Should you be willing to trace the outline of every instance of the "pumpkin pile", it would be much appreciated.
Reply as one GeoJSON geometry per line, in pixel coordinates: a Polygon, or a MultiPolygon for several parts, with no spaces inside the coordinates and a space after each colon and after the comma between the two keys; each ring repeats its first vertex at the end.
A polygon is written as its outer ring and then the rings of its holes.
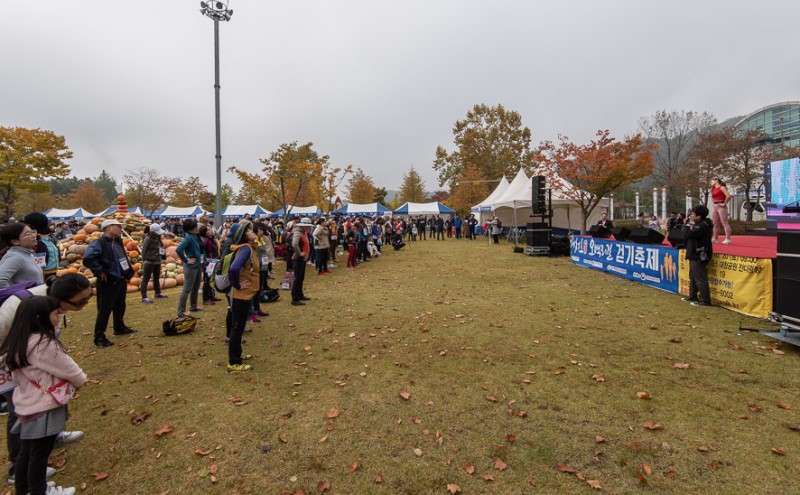
{"type": "MultiPolygon", "coordinates": [[[[123,224],[123,231],[122,239],[132,264],[132,268],[135,275],[130,281],[127,288],[128,293],[139,291],[143,272],[141,256],[141,244],[145,236],[144,227],[151,222],[140,214],[128,212],[127,205],[124,196],[118,196],[118,206],[117,211],[103,217],[97,217],[93,219],[68,240],[60,241],[59,246],[62,253],[62,260],[56,276],[60,276],[70,273],[82,273],[94,284],[96,280],[91,271],[81,263],[89,243],[101,237],[100,225],[107,219],[114,219],[123,224]]],[[[162,265],[160,285],[162,289],[172,288],[183,284],[182,264],[176,252],[177,247],[181,239],[162,239],[166,254],[166,259],[162,265]]],[[[148,291],[153,289],[152,279],[148,284],[148,291]]]]}

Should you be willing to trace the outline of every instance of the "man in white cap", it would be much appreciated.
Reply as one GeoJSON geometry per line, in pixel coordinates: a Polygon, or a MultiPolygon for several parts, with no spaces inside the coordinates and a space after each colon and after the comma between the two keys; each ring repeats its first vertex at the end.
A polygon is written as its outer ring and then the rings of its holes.
{"type": "Polygon", "coordinates": [[[295,222],[292,237],[292,262],[294,277],[294,281],[291,292],[292,296],[291,304],[296,306],[305,305],[305,301],[310,300],[310,298],[305,296],[303,290],[303,286],[306,264],[309,258],[310,250],[310,243],[307,235],[309,229],[314,226],[309,218],[305,217],[295,222]]]}
{"type": "Polygon", "coordinates": [[[97,278],[96,286],[97,304],[98,312],[94,332],[94,346],[99,347],[107,347],[114,345],[106,336],[105,333],[109,318],[113,311],[113,323],[114,335],[127,335],[137,331],[125,325],[124,320],[126,305],[127,282],[134,276],[131,263],[121,239],[122,224],[116,220],[110,219],[102,222],[101,227],[103,234],[100,239],[91,242],[87,248],[83,260],[84,266],[88,267],[97,278]]]}

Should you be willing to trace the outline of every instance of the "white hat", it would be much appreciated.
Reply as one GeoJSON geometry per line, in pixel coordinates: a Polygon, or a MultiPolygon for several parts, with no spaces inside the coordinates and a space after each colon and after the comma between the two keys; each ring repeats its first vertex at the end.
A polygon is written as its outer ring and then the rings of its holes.
{"type": "Polygon", "coordinates": [[[163,234],[163,230],[161,226],[157,223],[153,223],[150,228],[150,232],[151,232],[157,235],[161,235],[163,234]]]}
{"type": "Polygon", "coordinates": [[[312,221],[308,218],[307,217],[303,217],[296,225],[300,226],[301,227],[312,227],[313,225],[312,221]]]}
{"type": "Polygon", "coordinates": [[[116,220],[112,219],[108,219],[108,220],[103,221],[101,225],[101,230],[105,230],[108,227],[114,225],[118,225],[122,226],[123,224],[116,220]]]}

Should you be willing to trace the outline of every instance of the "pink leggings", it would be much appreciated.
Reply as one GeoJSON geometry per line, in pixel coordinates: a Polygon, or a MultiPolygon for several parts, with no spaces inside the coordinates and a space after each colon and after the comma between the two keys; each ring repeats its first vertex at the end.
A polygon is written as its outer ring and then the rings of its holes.
{"type": "Polygon", "coordinates": [[[729,240],[731,236],[730,231],[730,227],[728,219],[728,210],[727,206],[718,205],[714,205],[712,217],[713,223],[713,229],[712,240],[718,240],[720,224],[724,227],[726,238],[729,240]]]}

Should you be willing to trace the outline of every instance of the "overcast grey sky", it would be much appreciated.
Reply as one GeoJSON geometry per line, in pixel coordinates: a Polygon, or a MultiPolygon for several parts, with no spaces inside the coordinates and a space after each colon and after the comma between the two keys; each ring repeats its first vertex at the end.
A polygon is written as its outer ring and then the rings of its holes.
{"type": "MultiPolygon", "coordinates": [[[[439,189],[431,164],[437,144],[452,151],[452,126],[476,104],[501,105],[519,112],[533,134],[533,145],[564,133],[579,143],[591,140],[596,130],[609,128],[616,137],[636,132],[638,119],[660,109],[711,111],[720,121],[776,102],[800,99],[800,66],[797,55],[800,3],[796,0],[726,1],[514,0],[303,0],[299,1],[231,0],[232,20],[221,25],[222,170],[232,165],[254,172],[262,168],[258,160],[288,141],[313,142],[317,152],[331,156],[331,164],[360,166],[380,186],[396,190],[412,164],[421,173],[429,190],[439,189]]],[[[120,180],[126,171],[146,166],[170,176],[197,176],[215,190],[213,22],[199,12],[200,0],[133,1],[111,0],[4,0],[0,20],[2,75],[0,79],[0,125],[45,128],[64,136],[75,157],[69,163],[77,177],[96,176],[103,168],[120,180]]],[[[223,182],[238,183],[225,172],[223,182]]]]}

